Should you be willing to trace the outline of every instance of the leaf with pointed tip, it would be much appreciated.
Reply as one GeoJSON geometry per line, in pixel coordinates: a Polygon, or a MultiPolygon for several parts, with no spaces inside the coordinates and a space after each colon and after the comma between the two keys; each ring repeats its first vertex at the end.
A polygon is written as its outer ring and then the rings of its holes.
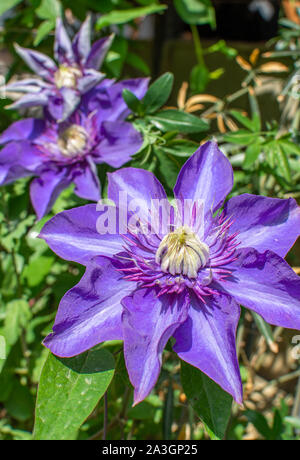
{"type": "Polygon", "coordinates": [[[106,14],[102,15],[99,19],[96,24],[96,29],[98,30],[102,28],[107,27],[111,25],[122,24],[127,23],[133,20],[147,15],[161,12],[168,7],[164,5],[153,4],[153,5],[122,10],[114,10],[106,14]]]}
{"type": "Polygon", "coordinates": [[[232,397],[227,393],[217,384],[198,369],[182,361],[181,364],[181,380],[183,387],[183,389],[192,406],[198,415],[215,437],[214,439],[223,439],[225,435],[231,412],[232,401],[232,397]]]}
{"type": "Polygon", "coordinates": [[[0,16],[4,14],[5,12],[21,3],[22,0],[1,0],[0,11],[0,16]]]}
{"type": "Polygon", "coordinates": [[[62,359],[50,354],[43,368],[39,385],[36,407],[36,415],[34,431],[34,440],[75,440],[80,427],[93,410],[108,388],[114,374],[114,358],[107,350],[96,347],[74,358],[62,359]]]}
{"type": "Polygon", "coordinates": [[[185,112],[177,110],[171,109],[169,110],[164,110],[153,116],[149,119],[154,125],[160,129],[165,132],[172,131],[177,131],[183,133],[197,133],[205,131],[209,128],[207,122],[195,116],[185,112]]]}
{"type": "Polygon", "coordinates": [[[143,105],[141,101],[136,97],[134,93],[127,89],[124,89],[123,92],[123,98],[125,102],[128,107],[133,113],[140,114],[143,108],[143,105]]]}
{"type": "Polygon", "coordinates": [[[143,103],[146,109],[146,113],[153,113],[160,109],[167,101],[169,99],[173,86],[174,81],[174,77],[172,73],[167,72],[157,79],[149,88],[146,94],[143,99],[143,103]]]}

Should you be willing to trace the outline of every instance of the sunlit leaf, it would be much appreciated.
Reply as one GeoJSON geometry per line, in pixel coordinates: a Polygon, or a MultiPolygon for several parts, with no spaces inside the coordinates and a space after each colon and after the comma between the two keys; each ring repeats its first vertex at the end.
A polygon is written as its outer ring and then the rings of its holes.
{"type": "Polygon", "coordinates": [[[95,348],[74,358],[60,359],[50,354],[43,368],[39,385],[36,409],[36,416],[34,434],[35,440],[70,440],[75,439],[79,428],[92,411],[105,392],[112,379],[114,372],[114,360],[111,354],[103,349],[95,348]]]}

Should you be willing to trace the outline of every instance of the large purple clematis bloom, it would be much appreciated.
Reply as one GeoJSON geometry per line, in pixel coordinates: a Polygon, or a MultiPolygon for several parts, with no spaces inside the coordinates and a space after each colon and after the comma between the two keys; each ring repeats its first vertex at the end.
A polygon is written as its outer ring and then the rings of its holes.
{"type": "Polygon", "coordinates": [[[105,102],[105,108],[100,105],[91,112],[88,108],[88,104],[82,103],[78,110],[65,122],[58,124],[47,117],[43,119],[34,119],[30,118],[13,123],[0,137],[0,144],[6,144],[0,152],[0,185],[5,185],[25,176],[38,176],[32,181],[30,190],[32,203],[39,218],[43,217],[51,208],[60,192],[71,184],[75,183],[75,192],[78,196],[88,200],[96,201],[100,199],[101,190],[96,168],[96,164],[106,163],[114,168],[118,168],[129,161],[132,155],[138,151],[142,145],[143,141],[141,134],[134,129],[132,125],[124,120],[130,112],[121,96],[124,88],[128,88],[139,98],[143,97],[147,89],[148,79],[134,79],[115,84],[111,83],[97,89],[98,99],[100,94],[105,102]],[[115,105],[116,94],[118,94],[118,101],[115,105]]]}
{"type": "MultiPolygon", "coordinates": [[[[232,167],[215,143],[206,143],[184,164],[173,192],[179,204],[189,200],[184,212],[173,213],[170,230],[147,233],[134,233],[131,228],[133,215],[132,208],[128,215],[128,227],[124,234],[99,234],[99,212],[93,204],[59,213],[44,226],[41,235],[58,255],[67,260],[75,261],[86,266],[86,272],[79,284],[66,293],[61,302],[53,330],[44,343],[56,356],[69,357],[79,354],[101,342],[108,340],[123,340],[126,364],[130,379],[135,389],[134,403],[142,401],[152,389],[159,375],[163,349],[170,338],[175,337],[174,350],[181,359],[200,369],[234,397],[238,403],[242,403],[242,386],[236,352],[235,337],[240,314],[240,304],[253,310],[271,324],[300,330],[300,279],[283,259],[300,234],[300,209],[294,199],[283,200],[245,194],[233,198],[220,210],[233,185],[232,167]]],[[[117,203],[120,195],[126,193],[127,199],[142,199],[146,205],[141,207],[139,224],[149,227],[149,217],[153,216],[153,200],[163,200],[164,208],[159,211],[171,210],[163,188],[151,172],[129,168],[112,173],[109,178],[108,197],[117,203]]]]}
{"type": "Polygon", "coordinates": [[[63,121],[72,114],[81,101],[82,95],[86,94],[103,80],[104,74],[98,71],[112,42],[113,36],[100,39],[91,46],[91,20],[89,16],[81,27],[79,32],[71,42],[60,18],[57,22],[54,55],[58,65],[49,57],[39,52],[21,47],[16,44],[16,51],[26,63],[41,79],[30,78],[7,85],[7,91],[19,92],[24,94],[19,100],[9,107],[16,109],[37,106],[44,106],[55,120],[63,121]]]}

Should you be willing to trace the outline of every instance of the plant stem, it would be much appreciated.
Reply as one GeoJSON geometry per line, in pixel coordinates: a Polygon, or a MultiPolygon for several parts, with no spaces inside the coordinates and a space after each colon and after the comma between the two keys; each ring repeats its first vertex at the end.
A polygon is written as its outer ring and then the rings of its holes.
{"type": "Polygon", "coordinates": [[[198,30],[196,25],[191,25],[191,30],[192,32],[195,49],[197,60],[199,65],[205,67],[205,63],[204,59],[202,46],[198,30]]]}
{"type": "Polygon", "coordinates": [[[103,433],[103,440],[106,440],[107,434],[108,415],[108,405],[107,392],[105,392],[104,397],[104,416],[103,433]]]}

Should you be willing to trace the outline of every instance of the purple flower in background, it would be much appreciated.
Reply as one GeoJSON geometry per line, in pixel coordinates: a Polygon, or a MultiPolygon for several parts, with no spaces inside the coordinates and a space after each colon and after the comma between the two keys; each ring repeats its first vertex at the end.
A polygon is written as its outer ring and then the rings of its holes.
{"type": "Polygon", "coordinates": [[[100,39],[91,46],[91,19],[88,17],[71,43],[61,19],[57,21],[54,55],[58,65],[49,57],[39,52],[21,47],[16,44],[16,51],[26,63],[41,79],[27,79],[13,83],[7,86],[8,91],[24,93],[22,97],[9,107],[15,109],[36,106],[46,107],[51,116],[56,120],[63,121],[72,114],[81,101],[81,96],[87,93],[104,79],[104,75],[98,71],[112,42],[113,36],[100,39]]]}
{"type": "Polygon", "coordinates": [[[142,145],[143,141],[141,134],[135,130],[130,123],[123,121],[129,113],[126,105],[122,98],[118,96],[118,105],[113,104],[116,93],[121,95],[123,89],[127,88],[134,92],[137,97],[143,97],[147,89],[148,79],[133,79],[116,84],[108,83],[97,91],[107,103],[104,111],[100,106],[91,113],[86,104],[82,104],[78,110],[65,122],[58,124],[50,118],[38,119],[30,118],[13,123],[0,137],[0,143],[6,145],[0,152],[0,185],[5,185],[25,176],[38,176],[32,181],[30,191],[32,203],[39,218],[43,217],[51,208],[60,192],[71,184],[75,183],[75,192],[78,196],[88,200],[96,201],[100,199],[101,190],[96,168],[96,164],[106,163],[114,168],[118,168],[129,161],[132,155],[138,151],[142,145]]]}
{"type": "Polygon", "coordinates": [[[129,200],[142,200],[146,205],[140,207],[138,224],[148,228],[153,211],[153,200],[163,200],[158,216],[164,211],[173,217],[168,231],[161,231],[159,225],[156,232],[132,232],[133,207],[128,213],[128,226],[125,232],[100,234],[99,219],[102,215],[93,204],[62,212],[50,220],[43,228],[41,236],[60,257],[86,265],[86,272],[79,284],[66,293],[60,304],[53,331],[45,340],[45,344],[56,356],[71,357],[79,354],[101,342],[109,340],[123,340],[125,360],[130,379],[135,389],[135,404],[140,402],[150,393],[159,375],[163,349],[172,336],[176,341],[173,349],[181,359],[200,369],[234,397],[238,403],[242,403],[242,386],[236,350],[235,337],[240,315],[240,305],[250,308],[271,324],[300,330],[300,279],[283,259],[300,234],[300,209],[295,200],[282,200],[246,194],[232,198],[225,204],[224,211],[219,211],[233,185],[233,173],[230,163],[214,143],[205,143],[184,165],[179,175],[174,191],[178,204],[188,202],[175,216],[162,186],[151,172],[130,168],[109,174],[108,198],[118,204],[120,195],[125,193],[129,200]]]}

